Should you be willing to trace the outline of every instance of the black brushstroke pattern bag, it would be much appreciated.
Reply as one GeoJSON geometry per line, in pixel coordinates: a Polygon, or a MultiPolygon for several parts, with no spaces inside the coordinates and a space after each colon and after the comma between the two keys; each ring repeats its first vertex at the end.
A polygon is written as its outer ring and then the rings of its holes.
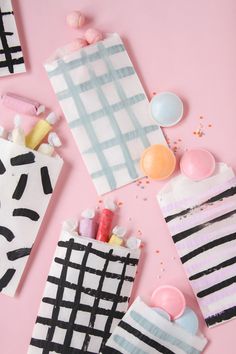
{"type": "Polygon", "coordinates": [[[14,296],[29,256],[32,247],[42,222],[63,164],[62,159],[48,156],[42,154],[6,140],[0,139],[0,292],[10,296],[14,296]]]}
{"type": "Polygon", "coordinates": [[[113,330],[126,312],[136,272],[140,254],[140,250],[133,250],[123,247],[114,247],[108,244],[88,238],[79,236],[76,232],[69,232],[64,230],[61,235],[50,270],[28,352],[28,354],[45,353],[89,353],[97,354],[102,349],[113,330]]]}

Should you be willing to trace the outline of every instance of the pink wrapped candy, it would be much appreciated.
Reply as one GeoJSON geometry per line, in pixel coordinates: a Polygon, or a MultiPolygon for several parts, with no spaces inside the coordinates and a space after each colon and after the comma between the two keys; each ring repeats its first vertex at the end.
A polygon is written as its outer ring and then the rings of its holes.
{"type": "Polygon", "coordinates": [[[85,38],[89,44],[93,44],[103,39],[103,34],[99,31],[95,29],[91,28],[89,29],[85,32],[85,38]]]}
{"type": "Polygon", "coordinates": [[[68,26],[74,28],[74,29],[79,28],[83,26],[85,22],[85,16],[79,11],[74,11],[68,14],[66,19],[68,26]]]}

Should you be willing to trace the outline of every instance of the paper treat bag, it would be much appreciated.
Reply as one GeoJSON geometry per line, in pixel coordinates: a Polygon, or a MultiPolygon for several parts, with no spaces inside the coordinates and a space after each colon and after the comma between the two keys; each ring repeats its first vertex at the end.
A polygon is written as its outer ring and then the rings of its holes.
{"type": "Polygon", "coordinates": [[[106,345],[101,352],[103,354],[128,354],[132,353],[145,354],[165,353],[166,354],[200,354],[206,345],[207,341],[201,334],[197,335],[193,335],[191,334],[174,322],[169,321],[153,310],[148,306],[139,298],[137,298],[113,332],[106,345]]]}
{"type": "Polygon", "coordinates": [[[0,139],[0,292],[13,297],[19,283],[31,250],[41,224],[56,183],[62,167],[63,162],[60,158],[50,157],[11,142],[6,140],[0,139]]]}
{"type": "Polygon", "coordinates": [[[102,41],[84,48],[78,51],[49,60],[45,66],[51,83],[56,94],[94,184],[98,194],[103,194],[125,185],[142,176],[139,166],[139,161],[144,149],[153,144],[166,144],[162,131],[149,116],[148,100],[123,43],[118,34],[112,34],[102,41]]]}
{"type": "Polygon", "coordinates": [[[181,175],[174,178],[161,190],[157,197],[170,232],[177,248],[179,255],[198,301],[206,322],[209,327],[228,321],[236,316],[236,256],[236,178],[231,168],[224,164],[218,164],[214,175],[202,181],[196,182],[192,181],[181,175]]]}
{"type": "Polygon", "coordinates": [[[12,6],[11,0],[0,0],[0,77],[16,73],[26,72],[22,50],[19,38],[12,6]]]}
{"type": "Polygon", "coordinates": [[[83,353],[98,354],[113,330],[126,312],[136,272],[140,251],[117,246],[113,247],[107,243],[80,236],[76,233],[72,233],[64,230],[61,235],[50,270],[28,352],[30,354],[55,352],[60,353],[83,353]]]}

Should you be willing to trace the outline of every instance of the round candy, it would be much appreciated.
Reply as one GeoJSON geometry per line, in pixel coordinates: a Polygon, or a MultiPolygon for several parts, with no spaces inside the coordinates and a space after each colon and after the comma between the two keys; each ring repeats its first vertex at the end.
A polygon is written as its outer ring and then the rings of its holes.
{"type": "Polygon", "coordinates": [[[169,127],[174,125],[178,123],[181,119],[183,115],[183,103],[179,97],[175,94],[171,92],[163,92],[152,97],[150,104],[151,115],[159,126],[165,127],[169,127]]]}
{"type": "Polygon", "coordinates": [[[81,38],[76,38],[76,39],[69,43],[65,48],[65,50],[66,54],[76,51],[88,45],[87,41],[85,39],[81,38]]]}
{"type": "Polygon", "coordinates": [[[181,159],[180,164],[180,168],[182,173],[189,178],[193,180],[198,181],[206,178],[211,176],[213,173],[215,169],[215,159],[213,155],[209,152],[207,150],[201,149],[193,149],[184,153],[184,154],[181,159]]]}
{"type": "Polygon", "coordinates": [[[161,180],[168,178],[174,171],[176,164],[176,160],[175,156],[171,150],[167,146],[159,144],[157,144],[149,147],[150,148],[145,149],[141,157],[140,166],[142,170],[145,175],[152,179],[161,180]]]}
{"type": "Polygon", "coordinates": [[[79,28],[83,26],[85,22],[85,16],[79,11],[74,11],[68,14],[66,19],[68,26],[69,26],[76,29],[77,28],[79,28]]]}
{"type": "Polygon", "coordinates": [[[175,323],[179,324],[182,327],[187,331],[194,335],[198,332],[199,323],[198,318],[194,311],[190,308],[186,307],[186,308],[182,316],[175,320],[175,323]]]}
{"type": "Polygon", "coordinates": [[[95,29],[92,28],[88,29],[85,33],[85,37],[87,41],[89,44],[93,44],[103,39],[103,36],[101,32],[95,29]]]}
{"type": "Polygon", "coordinates": [[[153,293],[151,298],[152,300],[153,305],[162,309],[168,313],[171,317],[172,321],[180,317],[184,312],[186,304],[185,298],[181,291],[177,288],[173,286],[165,285],[166,286],[161,286],[156,289],[153,293]]]}
{"type": "Polygon", "coordinates": [[[161,316],[169,321],[171,321],[171,317],[170,316],[167,312],[162,309],[158,307],[152,307],[152,311],[153,310],[156,312],[161,316]]]}

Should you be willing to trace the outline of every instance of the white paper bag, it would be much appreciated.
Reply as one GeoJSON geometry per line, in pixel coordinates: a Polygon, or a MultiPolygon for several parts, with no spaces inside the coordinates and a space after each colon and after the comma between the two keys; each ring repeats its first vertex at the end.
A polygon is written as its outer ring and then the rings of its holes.
{"type": "Polygon", "coordinates": [[[75,233],[62,231],[51,267],[33,333],[28,354],[56,352],[61,353],[84,353],[97,354],[101,350],[112,331],[124,315],[127,309],[140,254],[140,250],[132,250],[124,247],[114,246],[88,238],[79,236],[75,233]]]}
{"type": "Polygon", "coordinates": [[[24,72],[26,71],[24,61],[22,50],[19,38],[17,29],[11,0],[0,0],[0,54],[0,76],[4,76],[24,72]]]}
{"type": "Polygon", "coordinates": [[[19,283],[31,250],[46,211],[63,164],[62,159],[44,155],[6,140],[0,139],[0,292],[13,297],[19,283]]]}
{"type": "Polygon", "coordinates": [[[217,165],[216,170],[213,176],[204,180],[196,182],[180,175],[170,181],[158,194],[157,198],[183,265],[197,299],[206,322],[209,327],[222,323],[236,317],[236,212],[236,178],[232,169],[225,164],[221,163],[217,165]]]}
{"type": "Polygon", "coordinates": [[[149,116],[149,103],[145,93],[123,43],[118,34],[112,34],[102,41],[61,57],[49,60],[45,66],[50,80],[75,139],[98,194],[103,194],[125,185],[143,176],[138,165],[144,149],[153,144],[167,144],[161,130],[149,116]]]}
{"type": "Polygon", "coordinates": [[[139,298],[137,298],[113,332],[105,347],[101,352],[103,354],[128,354],[132,353],[143,354],[153,354],[157,353],[174,354],[200,354],[206,345],[207,341],[202,335],[193,335],[191,334],[174,322],[169,321],[153,310],[148,306],[139,298]]]}

